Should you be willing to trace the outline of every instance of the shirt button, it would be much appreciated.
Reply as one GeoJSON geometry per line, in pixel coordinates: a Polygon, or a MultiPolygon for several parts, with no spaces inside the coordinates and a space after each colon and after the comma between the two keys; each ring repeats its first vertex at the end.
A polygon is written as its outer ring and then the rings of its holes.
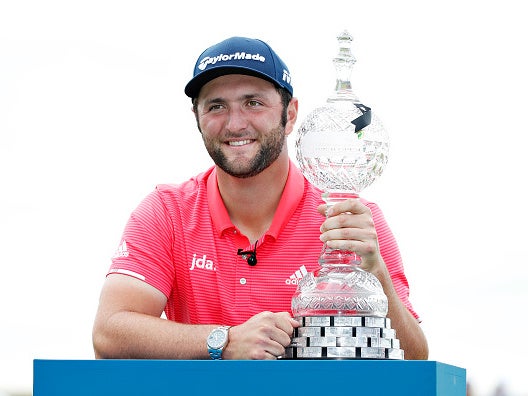
{"type": "Polygon", "coordinates": [[[245,285],[247,282],[246,278],[240,278],[239,282],[240,282],[241,285],[245,285]]]}

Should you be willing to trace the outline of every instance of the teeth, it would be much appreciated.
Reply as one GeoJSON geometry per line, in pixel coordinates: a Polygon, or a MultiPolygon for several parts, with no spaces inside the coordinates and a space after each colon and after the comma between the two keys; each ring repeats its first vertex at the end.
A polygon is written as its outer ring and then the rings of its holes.
{"type": "Polygon", "coordinates": [[[241,141],[237,141],[229,142],[229,145],[234,146],[240,146],[251,143],[251,140],[245,140],[241,141]]]}

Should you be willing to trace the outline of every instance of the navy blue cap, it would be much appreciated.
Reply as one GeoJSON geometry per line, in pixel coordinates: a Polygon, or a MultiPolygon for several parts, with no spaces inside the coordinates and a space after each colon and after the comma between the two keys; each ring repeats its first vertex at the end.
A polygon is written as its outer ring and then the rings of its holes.
{"type": "Polygon", "coordinates": [[[293,96],[293,88],[291,84],[291,75],[286,65],[273,50],[269,45],[261,40],[242,37],[232,37],[206,49],[199,57],[194,68],[193,78],[189,81],[185,88],[185,94],[191,98],[196,98],[204,84],[222,75],[233,74],[241,74],[250,75],[266,79],[289,91],[293,96]]]}

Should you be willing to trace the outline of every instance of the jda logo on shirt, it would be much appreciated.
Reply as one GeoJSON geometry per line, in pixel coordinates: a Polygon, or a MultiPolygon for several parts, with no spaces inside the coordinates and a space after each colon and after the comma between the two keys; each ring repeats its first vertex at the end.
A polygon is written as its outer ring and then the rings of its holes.
{"type": "Polygon", "coordinates": [[[190,270],[194,270],[195,268],[216,271],[216,268],[212,260],[208,260],[206,255],[204,253],[203,257],[199,258],[195,257],[198,255],[194,254],[193,257],[191,265],[190,270]]]}

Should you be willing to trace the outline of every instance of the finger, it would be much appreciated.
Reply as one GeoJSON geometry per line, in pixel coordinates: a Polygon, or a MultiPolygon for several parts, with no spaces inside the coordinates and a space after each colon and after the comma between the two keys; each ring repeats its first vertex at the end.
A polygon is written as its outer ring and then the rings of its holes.
{"type": "Polygon", "coordinates": [[[273,356],[273,359],[275,359],[279,356],[280,356],[284,355],[285,351],[285,347],[287,347],[290,343],[289,341],[288,344],[284,345],[276,343],[275,343],[272,345],[267,349],[267,353],[268,353],[273,356]]]}
{"type": "Polygon", "coordinates": [[[319,231],[324,232],[333,229],[357,228],[366,230],[371,235],[375,230],[375,224],[370,212],[364,212],[361,214],[356,214],[346,213],[330,217],[327,218],[322,224],[319,231]]]}
{"type": "Polygon", "coordinates": [[[378,253],[379,249],[377,241],[374,239],[363,240],[355,239],[345,239],[336,237],[326,240],[325,234],[322,234],[321,237],[321,241],[326,244],[327,248],[338,250],[343,250],[347,251],[354,252],[360,256],[363,257],[371,256],[378,253]]]}
{"type": "Polygon", "coordinates": [[[280,328],[276,327],[269,335],[270,344],[272,349],[272,351],[282,353],[282,351],[276,351],[276,348],[282,348],[287,346],[290,344],[293,333],[293,327],[290,327],[291,330],[287,331],[280,328]]]}
{"type": "Polygon", "coordinates": [[[328,205],[326,204],[322,204],[317,207],[318,212],[322,215],[325,216],[326,216],[326,212],[328,208],[328,205]]]}
{"type": "Polygon", "coordinates": [[[353,241],[362,242],[366,241],[367,237],[367,233],[363,229],[359,228],[355,228],[350,227],[346,228],[337,227],[324,230],[320,235],[320,239],[323,243],[334,240],[353,241]]]}
{"type": "Polygon", "coordinates": [[[353,252],[361,256],[361,247],[362,243],[361,242],[346,240],[338,240],[334,239],[326,242],[327,246],[327,248],[335,250],[341,250],[346,251],[353,252]]]}
{"type": "Polygon", "coordinates": [[[292,327],[297,328],[301,326],[301,323],[297,320],[293,318],[290,318],[290,321],[292,325],[292,327]]]}
{"type": "Polygon", "coordinates": [[[284,353],[283,349],[291,343],[291,339],[293,332],[294,327],[298,327],[300,323],[292,318],[291,317],[290,313],[286,312],[275,313],[275,323],[268,336],[272,345],[273,349],[269,350],[277,355],[284,353]],[[279,347],[279,350],[275,349],[279,347]]]}
{"type": "Polygon", "coordinates": [[[336,216],[328,218],[321,224],[320,229],[321,233],[334,229],[338,229],[347,227],[348,228],[355,228],[357,219],[355,219],[350,215],[345,215],[341,216],[336,216]]]}
{"type": "Polygon", "coordinates": [[[274,356],[274,354],[270,352],[266,352],[264,355],[263,360],[276,360],[277,358],[275,354],[274,356]]]}
{"type": "Polygon", "coordinates": [[[333,240],[345,240],[349,241],[377,245],[378,237],[375,227],[367,223],[354,225],[349,224],[325,225],[321,227],[321,231],[320,240],[324,243],[333,240]]]}
{"type": "Polygon", "coordinates": [[[292,318],[289,312],[280,312],[275,315],[277,316],[276,317],[275,326],[290,336],[291,336],[293,332],[293,328],[298,327],[300,325],[296,320],[292,318]]]}
{"type": "Polygon", "coordinates": [[[335,216],[339,214],[346,213],[360,214],[370,210],[369,208],[361,202],[359,198],[352,198],[335,204],[331,206],[329,206],[326,212],[327,217],[335,216]]]}

